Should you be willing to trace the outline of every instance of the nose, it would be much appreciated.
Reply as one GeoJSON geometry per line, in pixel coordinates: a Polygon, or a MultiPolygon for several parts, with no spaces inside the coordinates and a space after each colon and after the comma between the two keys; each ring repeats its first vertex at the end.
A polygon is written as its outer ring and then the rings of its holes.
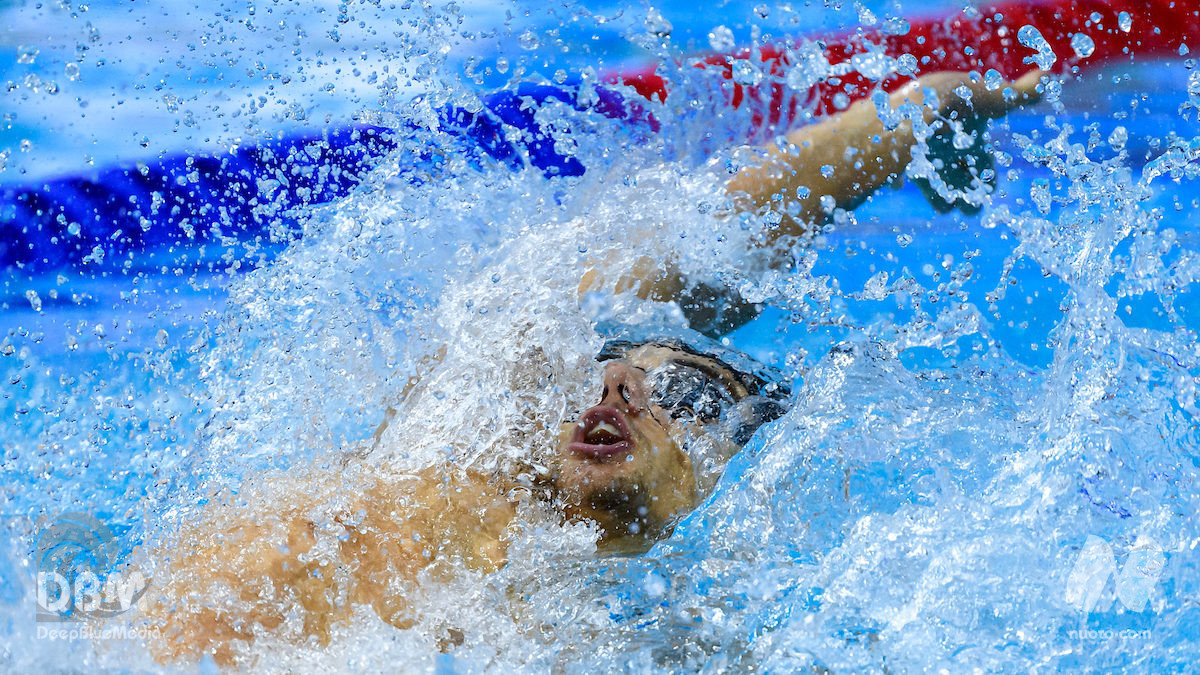
{"type": "Polygon", "coordinates": [[[604,372],[604,384],[600,402],[601,405],[609,405],[625,413],[635,414],[647,408],[647,396],[645,390],[644,373],[625,364],[617,362],[607,365],[604,372]]]}

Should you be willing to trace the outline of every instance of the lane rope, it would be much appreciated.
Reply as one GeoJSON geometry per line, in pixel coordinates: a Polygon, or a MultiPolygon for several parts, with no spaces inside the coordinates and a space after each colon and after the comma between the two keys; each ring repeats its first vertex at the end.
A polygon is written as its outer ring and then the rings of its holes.
{"type": "MultiPolygon", "coordinates": [[[[266,142],[217,155],[178,155],[140,164],[0,189],[0,267],[25,274],[70,267],[110,271],[135,264],[135,256],[151,250],[165,252],[155,260],[167,265],[219,263],[218,253],[248,242],[268,252],[294,236],[297,209],[345,197],[378,162],[419,131],[360,125],[266,142]]],[[[1041,2],[1001,2],[943,17],[930,17],[839,36],[805,39],[722,54],[698,54],[690,60],[716,83],[718,100],[751,116],[751,132],[768,135],[803,118],[828,115],[880,88],[890,92],[919,74],[940,70],[995,71],[1009,80],[1032,68],[1040,53],[1054,55],[1053,73],[1070,74],[1120,60],[1184,54],[1188,39],[1200,40],[1200,10],[1185,0],[1049,0],[1041,2]],[[813,48],[843,71],[797,93],[784,84],[792,64],[813,48]],[[854,67],[874,51],[910,64],[909,72],[875,80],[854,67]],[[740,60],[754,63],[762,77],[758,85],[738,84],[733,73],[740,60]]],[[[520,169],[531,165],[550,177],[581,175],[586,169],[578,158],[558,152],[551,133],[536,122],[535,111],[550,101],[573,106],[654,131],[658,123],[636,97],[662,102],[672,95],[662,64],[607,75],[586,105],[580,103],[579,84],[556,86],[526,83],[481,96],[482,109],[476,112],[455,108],[440,110],[441,148],[520,169]]],[[[400,158],[411,165],[414,181],[438,161],[433,150],[400,158]]]]}

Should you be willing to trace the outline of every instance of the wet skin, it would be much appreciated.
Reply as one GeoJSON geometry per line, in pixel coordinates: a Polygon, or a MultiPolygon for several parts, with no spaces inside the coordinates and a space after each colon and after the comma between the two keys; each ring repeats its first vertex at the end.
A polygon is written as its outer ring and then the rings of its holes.
{"type": "MultiPolygon", "coordinates": [[[[404,628],[412,622],[404,598],[414,591],[418,573],[451,561],[484,572],[506,563],[506,532],[517,515],[520,488],[478,473],[428,469],[400,480],[375,476],[363,465],[355,480],[330,481],[318,466],[299,476],[264,480],[246,487],[227,503],[211,505],[171,548],[147,553],[170,564],[145,615],[150,628],[162,631],[147,644],[160,663],[212,654],[219,665],[238,663],[237,645],[268,634],[327,645],[332,624],[347,617],[355,604],[370,604],[385,621],[404,628]],[[347,496],[341,486],[362,483],[361,492],[347,496]]],[[[692,462],[682,448],[685,438],[716,430],[699,423],[686,429],[647,396],[646,374],[668,357],[654,348],[639,348],[605,367],[599,403],[562,429],[552,480],[552,502],[569,519],[591,520],[599,527],[601,550],[638,550],[669,533],[678,518],[695,506],[698,496],[692,462]]],[[[789,206],[782,226],[763,233],[758,245],[766,249],[791,236],[803,237],[829,214],[828,200],[847,210],[905,171],[915,139],[910,121],[885,129],[873,101],[863,100],[819,123],[806,126],[761,149],[725,185],[735,211],[755,213],[789,206]]],[[[1014,107],[1037,100],[1042,72],[1032,71],[1003,89],[989,89],[966,73],[931,73],[889,95],[891,108],[918,103],[927,123],[936,117],[964,120],[996,118],[1014,107]],[[969,101],[956,93],[965,89],[971,92],[969,101]]],[[[678,300],[686,281],[665,262],[645,258],[631,268],[596,263],[581,272],[579,294],[632,291],[644,299],[678,300]]],[[[716,438],[728,458],[738,446],[716,438]]],[[[725,387],[736,400],[736,387],[725,387]]]]}
{"type": "MultiPolygon", "coordinates": [[[[238,664],[237,642],[251,642],[260,634],[282,631],[327,644],[333,624],[348,617],[353,605],[370,605],[384,621],[405,629],[414,623],[405,597],[416,591],[417,576],[450,574],[457,565],[480,572],[494,571],[506,563],[507,533],[522,500],[516,484],[471,471],[450,473],[433,467],[400,479],[366,478],[367,486],[333,516],[337,544],[332,551],[322,546],[312,514],[322,495],[308,481],[328,483],[324,476],[265,485],[258,490],[277,499],[256,501],[250,488],[242,505],[217,505],[189,536],[192,546],[172,552],[172,570],[145,614],[151,626],[162,632],[148,645],[158,661],[165,663],[211,654],[219,665],[238,664]],[[246,503],[266,504],[267,512],[247,512],[246,503]],[[277,511],[281,488],[294,495],[277,511]]],[[[704,358],[665,347],[640,346],[604,367],[597,404],[562,426],[551,476],[551,503],[568,520],[593,522],[601,532],[597,547],[603,552],[639,552],[670,533],[675,522],[695,506],[699,498],[692,462],[682,446],[686,433],[693,439],[706,433],[706,424],[680,422],[650,400],[646,372],[667,361],[701,365],[704,358]]],[[[746,393],[719,365],[703,364],[735,398],[746,393]]]]}
{"type": "MultiPolygon", "coordinates": [[[[577,422],[562,426],[553,485],[564,514],[570,519],[586,519],[601,527],[600,550],[632,552],[642,550],[669,533],[675,521],[694,507],[699,498],[692,461],[682,446],[685,434],[714,436],[708,440],[727,446],[731,455],[737,448],[731,441],[719,438],[712,426],[690,421],[690,429],[653,401],[647,386],[647,372],[667,361],[698,365],[705,360],[689,353],[661,346],[641,346],[605,367],[600,403],[584,412],[577,422]]],[[[746,391],[724,368],[708,360],[703,369],[723,376],[719,380],[735,399],[746,397],[746,391]]]]}

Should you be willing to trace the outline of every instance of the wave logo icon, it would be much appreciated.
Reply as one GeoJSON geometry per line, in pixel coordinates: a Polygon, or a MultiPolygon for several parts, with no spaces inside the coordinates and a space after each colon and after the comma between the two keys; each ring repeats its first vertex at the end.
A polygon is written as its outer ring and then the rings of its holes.
{"type": "Polygon", "coordinates": [[[1115,600],[1130,612],[1141,612],[1145,610],[1165,569],[1166,557],[1161,547],[1149,536],[1139,536],[1129,554],[1123,568],[1118,569],[1112,545],[1101,537],[1089,535],[1080,554],[1067,580],[1065,598],[1068,603],[1086,613],[1110,610],[1115,600]],[[1114,593],[1110,596],[1104,594],[1110,578],[1115,578],[1114,593]]]}
{"type": "Polygon", "coordinates": [[[149,585],[143,574],[138,570],[117,572],[115,568],[119,561],[119,546],[115,536],[107,525],[89,514],[79,513],[63,513],[48,523],[39,534],[35,551],[36,575],[37,621],[44,622],[80,621],[86,619],[112,617],[129,610],[145,592],[149,585]]]}

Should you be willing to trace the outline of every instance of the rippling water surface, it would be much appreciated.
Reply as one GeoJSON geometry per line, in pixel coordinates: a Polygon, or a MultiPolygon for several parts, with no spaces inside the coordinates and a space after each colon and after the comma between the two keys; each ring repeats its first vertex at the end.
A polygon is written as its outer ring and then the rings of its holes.
{"type": "MultiPolygon", "coordinates": [[[[653,137],[594,114],[551,105],[543,111],[590,170],[580,178],[556,178],[464,158],[446,138],[420,129],[343,201],[310,206],[276,241],[234,241],[206,251],[147,250],[118,263],[34,273],[9,267],[0,288],[0,499],[9,518],[0,557],[1,662],[8,668],[154,667],[134,640],[39,640],[30,580],[38,519],[65,511],[94,513],[114,530],[123,556],[198,516],[197,503],[265,469],[314,466],[347,493],[358,488],[342,471],[431,352],[447,347],[417,416],[398,421],[368,462],[426,463],[440,457],[485,469],[540,456],[551,446],[553,423],[592,397],[595,309],[574,302],[579,265],[590,256],[627,256],[630,236],[701,278],[720,279],[770,308],[729,340],[793,378],[794,408],[759,433],[729,467],[713,495],[664,542],[640,558],[595,558],[592,530],[532,520],[516,534],[506,569],[432,586],[417,604],[418,626],[398,631],[366,612],[339,630],[328,648],[257,642],[255,667],[278,670],[412,668],[877,670],[1186,667],[1197,660],[1200,418],[1200,241],[1195,194],[1200,155],[1194,61],[1181,57],[1108,66],[1066,81],[1040,104],[992,125],[999,186],[980,214],[937,213],[913,185],[885,190],[796,255],[791,270],[763,275],[739,256],[740,224],[712,216],[736,118],[700,92],[651,109],[664,127],[653,137]],[[446,625],[462,627],[465,643],[443,654],[436,645],[446,625]]],[[[755,41],[880,24],[890,16],[956,11],[940,4],[720,5],[700,16],[683,2],[658,6],[671,38],[643,5],[452,4],[98,3],[4,3],[3,184],[182,151],[216,152],[290,133],[365,121],[395,128],[422,127],[440,104],[471,107],[479,92],[525,80],[552,80],[722,45],[755,41]]],[[[621,298],[602,310],[628,321],[671,320],[672,308],[621,298]]],[[[680,92],[704,87],[678,74],[680,92]]]]}

